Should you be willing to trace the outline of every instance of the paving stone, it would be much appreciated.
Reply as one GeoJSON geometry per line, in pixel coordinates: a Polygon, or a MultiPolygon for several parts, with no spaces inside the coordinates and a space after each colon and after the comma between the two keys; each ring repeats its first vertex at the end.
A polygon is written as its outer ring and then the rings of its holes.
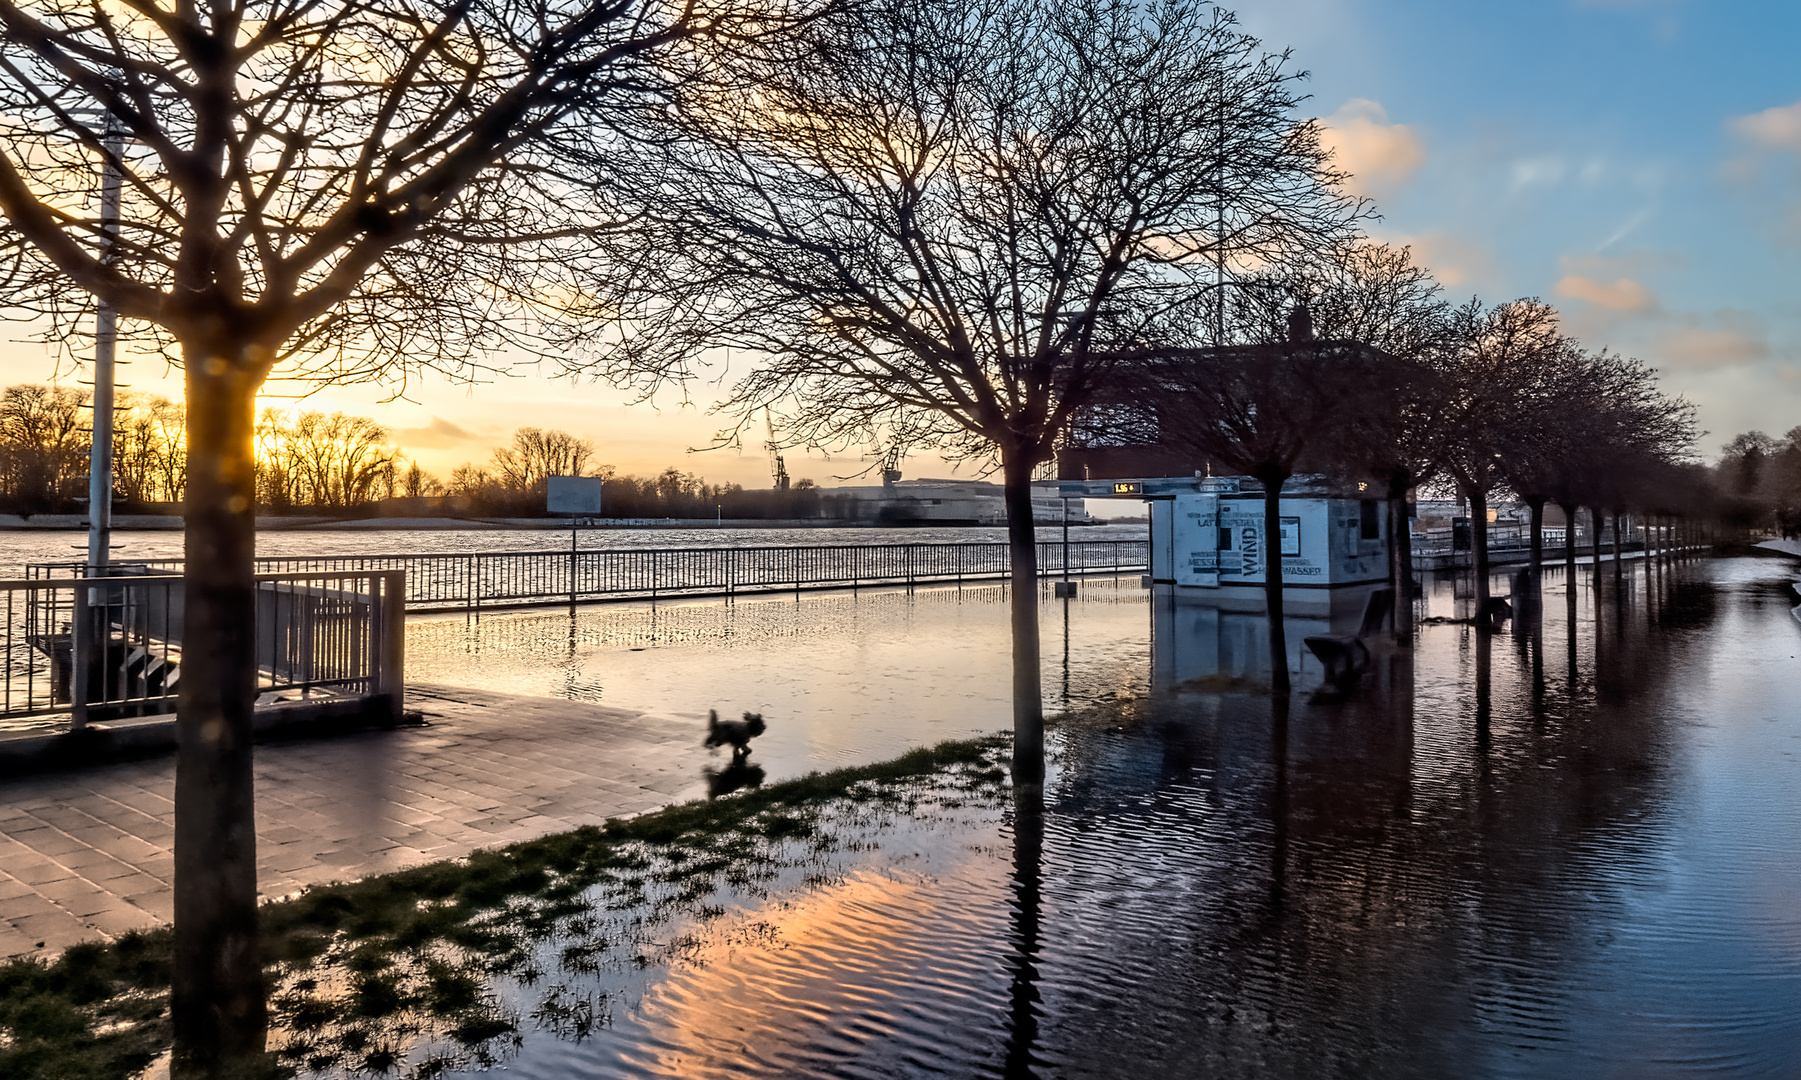
{"type": "MultiPolygon", "coordinates": [[[[609,707],[454,688],[426,688],[408,693],[432,718],[428,727],[258,747],[256,766],[259,873],[265,897],[283,896],[309,884],[358,878],[651,809],[701,792],[698,769],[709,760],[694,734],[700,717],[636,714],[609,707]]],[[[40,939],[51,953],[85,937],[111,936],[172,914],[173,759],[154,759],[0,783],[0,957],[30,951],[40,939]],[[80,919],[57,905],[88,909],[80,919]]]]}

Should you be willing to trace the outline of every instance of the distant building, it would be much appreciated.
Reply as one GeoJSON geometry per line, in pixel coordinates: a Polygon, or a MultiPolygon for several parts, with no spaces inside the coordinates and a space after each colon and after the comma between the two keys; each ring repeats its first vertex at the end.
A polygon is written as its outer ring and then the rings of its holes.
{"type": "MultiPolygon", "coordinates": [[[[1006,512],[1001,485],[986,481],[953,479],[916,479],[888,484],[832,488],[829,493],[839,499],[837,513],[842,517],[898,525],[956,526],[961,525],[995,526],[1006,525],[1006,512]]],[[[1041,525],[1060,524],[1064,519],[1065,505],[1054,482],[1033,485],[1034,522],[1041,525]]],[[[1078,498],[1068,501],[1069,523],[1085,525],[1095,523],[1078,498]]]]}

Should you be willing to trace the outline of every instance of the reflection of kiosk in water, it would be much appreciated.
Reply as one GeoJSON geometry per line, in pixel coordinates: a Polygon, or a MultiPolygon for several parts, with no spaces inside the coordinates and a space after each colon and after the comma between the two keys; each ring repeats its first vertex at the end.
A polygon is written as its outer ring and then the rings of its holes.
{"type": "Polygon", "coordinates": [[[1322,669],[1303,643],[1308,636],[1357,634],[1372,592],[1388,585],[1387,517],[1383,503],[1352,484],[1317,476],[1298,476],[1283,486],[1280,535],[1273,546],[1264,535],[1262,488],[1253,479],[1238,477],[1179,477],[1061,482],[1064,496],[1142,498],[1149,504],[1151,561],[1147,583],[1153,592],[1153,685],[1170,686],[1202,678],[1267,679],[1269,660],[1263,582],[1272,559],[1279,559],[1285,586],[1285,615],[1290,671],[1299,673],[1297,690],[1318,682],[1322,669]]]}

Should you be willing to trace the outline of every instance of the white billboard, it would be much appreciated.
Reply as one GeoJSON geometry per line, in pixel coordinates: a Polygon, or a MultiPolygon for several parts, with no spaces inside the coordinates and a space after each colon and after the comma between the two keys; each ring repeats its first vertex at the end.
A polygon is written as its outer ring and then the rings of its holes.
{"type": "Polygon", "coordinates": [[[547,489],[547,511],[552,514],[574,516],[600,515],[602,507],[602,481],[599,477],[553,476],[548,478],[547,489]]]}

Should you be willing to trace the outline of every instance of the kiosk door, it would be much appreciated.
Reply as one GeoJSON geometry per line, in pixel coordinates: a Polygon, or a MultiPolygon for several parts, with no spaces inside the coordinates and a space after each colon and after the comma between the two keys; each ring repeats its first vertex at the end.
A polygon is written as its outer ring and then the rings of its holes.
{"type": "Polygon", "coordinates": [[[1219,587],[1219,497],[1209,494],[1194,495],[1179,495],[1174,499],[1173,539],[1175,580],[1178,585],[1209,587],[1219,587]]]}

